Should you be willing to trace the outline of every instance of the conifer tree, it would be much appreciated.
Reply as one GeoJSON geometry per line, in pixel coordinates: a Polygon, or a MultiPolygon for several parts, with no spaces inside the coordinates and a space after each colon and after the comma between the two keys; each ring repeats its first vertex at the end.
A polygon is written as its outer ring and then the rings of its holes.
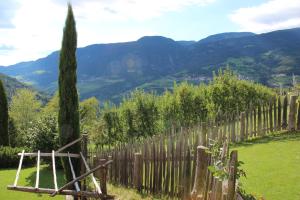
{"type": "Polygon", "coordinates": [[[6,94],[5,89],[1,80],[0,81],[0,146],[8,146],[9,144],[8,127],[8,106],[6,94]]]}
{"type": "MultiPolygon", "coordinates": [[[[69,3],[68,8],[68,12],[66,20],[63,34],[62,45],[60,53],[59,68],[59,110],[58,119],[59,129],[60,145],[63,146],[79,138],[80,137],[79,114],[78,96],[77,91],[76,85],[77,79],[76,71],[77,67],[76,56],[77,41],[76,24],[73,13],[71,5],[69,3]]],[[[72,176],[69,164],[67,158],[62,159],[66,178],[66,181],[72,181],[72,176]]],[[[80,144],[78,143],[73,145],[66,150],[71,153],[80,153],[80,144]]],[[[73,160],[72,161],[76,175],[79,176],[80,172],[80,164],[79,159],[73,160]]]]}

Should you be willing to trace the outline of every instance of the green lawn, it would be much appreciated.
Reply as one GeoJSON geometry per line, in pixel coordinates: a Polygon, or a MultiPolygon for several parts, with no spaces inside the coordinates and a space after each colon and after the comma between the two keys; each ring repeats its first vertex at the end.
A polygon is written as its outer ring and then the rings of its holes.
{"type": "Polygon", "coordinates": [[[255,140],[233,147],[238,150],[239,159],[245,163],[242,167],[246,173],[247,177],[240,180],[247,193],[251,193],[258,197],[263,197],[267,200],[300,200],[300,132],[296,133],[287,133],[279,134],[255,140]]]}
{"type": "MultiPolygon", "coordinates": [[[[14,181],[16,172],[16,169],[0,169],[0,199],[11,200],[16,200],[20,199],[29,200],[45,200],[49,199],[54,200],[61,200],[65,198],[62,196],[57,196],[53,198],[49,197],[49,195],[47,194],[39,195],[41,194],[35,194],[15,191],[7,190],[6,187],[8,185],[12,185],[14,181]]],[[[35,186],[35,177],[36,169],[35,167],[33,168],[28,168],[22,169],[20,175],[18,183],[18,185],[23,186],[35,186]]],[[[45,166],[41,166],[40,177],[40,187],[50,188],[54,188],[53,181],[52,171],[45,166]]],[[[64,182],[63,181],[63,176],[62,171],[57,171],[58,183],[59,186],[62,186],[64,182]]]]}

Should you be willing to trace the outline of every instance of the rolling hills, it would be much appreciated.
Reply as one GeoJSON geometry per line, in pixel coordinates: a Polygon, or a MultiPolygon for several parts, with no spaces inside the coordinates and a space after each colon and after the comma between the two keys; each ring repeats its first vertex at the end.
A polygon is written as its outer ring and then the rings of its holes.
{"type": "MultiPolygon", "coordinates": [[[[172,87],[173,82],[188,81],[196,83],[209,81],[213,73],[221,67],[229,66],[245,79],[250,79],[270,86],[289,85],[293,74],[300,76],[300,28],[283,30],[260,34],[242,32],[217,34],[198,41],[177,41],[160,36],[145,36],[136,41],[122,43],[102,44],[95,44],[77,49],[78,71],[78,85],[81,98],[95,96],[102,101],[107,100],[118,102],[122,96],[137,87],[147,90],[154,90],[159,92],[172,87]]],[[[56,91],[57,85],[59,52],[56,51],[44,58],[33,61],[20,63],[6,67],[0,67],[0,72],[12,76],[41,90],[52,92],[56,91]]]]}

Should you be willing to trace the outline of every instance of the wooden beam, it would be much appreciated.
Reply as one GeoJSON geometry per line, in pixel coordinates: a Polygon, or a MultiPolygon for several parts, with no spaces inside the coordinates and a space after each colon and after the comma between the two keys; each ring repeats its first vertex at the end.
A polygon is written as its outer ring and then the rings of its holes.
{"type": "Polygon", "coordinates": [[[39,186],[39,177],[40,163],[40,150],[38,150],[37,165],[36,179],[36,183],[35,188],[37,189],[39,186]]]}
{"type": "Polygon", "coordinates": [[[69,186],[75,183],[76,182],[81,180],[85,178],[92,173],[101,168],[103,168],[107,166],[108,164],[112,163],[112,160],[108,161],[104,164],[103,165],[99,165],[91,170],[76,178],[75,180],[71,181],[63,186],[57,191],[51,194],[50,196],[52,196],[52,197],[56,195],[69,186]]]}
{"type": "Polygon", "coordinates": [[[23,150],[21,156],[19,163],[18,170],[17,171],[15,180],[14,184],[15,188],[17,185],[17,181],[18,183],[19,175],[22,167],[23,157],[24,159],[24,154],[25,150],[23,150]]]}
{"type": "MultiPolygon", "coordinates": [[[[55,156],[58,157],[68,157],[68,154],[66,153],[55,153],[55,156]]],[[[40,157],[52,157],[52,153],[40,153],[40,157]]],[[[38,156],[38,153],[24,153],[24,156],[34,156],[32,157],[38,156]]],[[[71,153],[69,154],[71,158],[80,158],[80,155],[78,154],[73,154],[71,153]]],[[[23,155],[21,154],[23,153],[18,153],[19,156],[23,155]]]]}
{"type": "Polygon", "coordinates": [[[56,151],[52,150],[52,161],[53,171],[53,175],[54,181],[55,191],[58,191],[57,182],[56,172],[55,161],[55,152],[56,151]]]}
{"type": "MultiPolygon", "coordinates": [[[[20,191],[24,192],[39,193],[51,194],[54,192],[56,192],[55,189],[43,188],[37,188],[37,189],[33,187],[29,187],[19,186],[8,185],[7,188],[9,190],[20,191]]],[[[60,193],[60,195],[65,195],[80,196],[91,197],[98,198],[99,196],[100,195],[95,192],[83,191],[77,192],[74,190],[62,190],[60,193]]],[[[101,197],[103,197],[102,195],[101,197]]]]}
{"type": "MultiPolygon", "coordinates": [[[[73,168],[72,162],[70,156],[68,156],[70,168],[72,173],[73,179],[74,181],[76,179],[76,175],[73,168]]],[[[79,182],[75,182],[75,188],[78,193],[80,190],[78,183],[79,182]]],[[[69,152],[68,153],[69,155],[69,152]]]]}
{"type": "MultiPolygon", "coordinates": [[[[95,186],[98,193],[99,194],[103,193],[102,192],[99,185],[94,176],[92,172],[91,175],[90,173],[93,182],[95,186]]],[[[80,155],[87,170],[88,171],[90,171],[90,168],[87,163],[81,151],[80,154],[80,155]]]]}
{"type": "Polygon", "coordinates": [[[73,145],[81,141],[83,137],[87,137],[87,134],[83,134],[81,137],[71,142],[60,148],[56,151],[56,153],[60,152],[73,145]]]}

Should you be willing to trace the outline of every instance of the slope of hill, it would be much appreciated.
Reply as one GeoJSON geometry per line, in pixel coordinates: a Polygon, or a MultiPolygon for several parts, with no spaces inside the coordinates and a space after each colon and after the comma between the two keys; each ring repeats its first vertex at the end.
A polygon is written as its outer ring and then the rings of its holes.
{"type": "MultiPolygon", "coordinates": [[[[82,48],[78,48],[77,54],[78,64],[78,84],[81,98],[86,98],[91,96],[95,96],[101,100],[111,100],[116,102],[121,98],[120,94],[125,94],[135,88],[140,87],[148,90],[153,89],[159,92],[164,90],[167,87],[171,87],[174,81],[180,82],[185,80],[196,83],[209,80],[212,76],[212,71],[216,71],[220,67],[224,67],[228,65],[239,73],[243,78],[255,80],[268,85],[275,86],[281,83],[285,85],[291,84],[291,74],[300,75],[300,33],[300,28],[284,30],[262,34],[244,33],[226,33],[214,35],[197,42],[191,41],[175,41],[171,39],[159,36],[148,36],[132,42],[105,44],[95,44],[82,48]]],[[[58,66],[59,52],[54,52],[48,56],[35,61],[20,63],[7,67],[0,67],[0,72],[16,77],[17,79],[35,86],[42,90],[53,92],[57,89],[58,66]]]]}
{"type": "Polygon", "coordinates": [[[36,91],[33,87],[27,85],[19,81],[15,78],[10,77],[6,75],[0,73],[0,79],[3,83],[6,91],[7,97],[10,102],[11,98],[14,94],[17,89],[21,89],[24,88],[32,90],[37,92],[37,98],[43,102],[47,101],[49,98],[49,97],[46,93],[42,92],[40,92],[36,91]]]}

